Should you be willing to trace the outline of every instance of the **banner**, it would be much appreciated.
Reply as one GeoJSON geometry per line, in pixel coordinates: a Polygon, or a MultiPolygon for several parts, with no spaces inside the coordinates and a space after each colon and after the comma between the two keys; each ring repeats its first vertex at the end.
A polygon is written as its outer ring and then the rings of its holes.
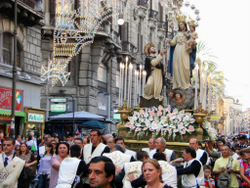
{"type": "MultiPolygon", "coordinates": [[[[0,88],[0,109],[11,110],[12,102],[12,90],[11,88],[1,87],[0,88]]],[[[23,91],[19,90],[16,90],[16,95],[15,97],[16,101],[16,105],[15,110],[19,111],[23,111],[23,91]]]]}

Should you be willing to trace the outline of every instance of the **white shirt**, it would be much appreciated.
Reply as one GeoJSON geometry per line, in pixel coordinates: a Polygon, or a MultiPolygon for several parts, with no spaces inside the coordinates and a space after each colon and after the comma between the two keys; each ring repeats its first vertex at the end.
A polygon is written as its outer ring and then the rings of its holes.
{"type": "Polygon", "coordinates": [[[3,160],[4,162],[6,157],[8,158],[7,164],[8,163],[9,165],[9,163],[13,158],[13,154],[9,156],[4,155],[6,154],[4,152],[3,155],[3,160]]]}
{"type": "Polygon", "coordinates": [[[125,154],[128,155],[135,157],[133,158],[136,159],[136,152],[135,152],[131,150],[126,149],[125,154]]]}

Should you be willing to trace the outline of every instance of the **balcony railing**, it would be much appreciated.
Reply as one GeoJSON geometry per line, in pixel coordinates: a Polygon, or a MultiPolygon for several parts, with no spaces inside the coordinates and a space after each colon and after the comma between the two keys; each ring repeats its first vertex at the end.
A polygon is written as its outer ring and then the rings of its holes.
{"type": "Polygon", "coordinates": [[[153,18],[158,20],[158,16],[157,18],[158,12],[157,11],[150,9],[149,10],[149,18],[153,18]]]}

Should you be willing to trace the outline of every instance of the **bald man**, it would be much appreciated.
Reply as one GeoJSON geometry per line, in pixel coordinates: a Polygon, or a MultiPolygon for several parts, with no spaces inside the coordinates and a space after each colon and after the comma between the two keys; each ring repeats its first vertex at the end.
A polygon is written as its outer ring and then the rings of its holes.
{"type": "Polygon", "coordinates": [[[208,156],[207,152],[203,150],[198,148],[198,143],[197,139],[193,138],[191,139],[190,139],[189,143],[190,147],[194,148],[196,152],[196,159],[200,161],[202,164],[203,165],[209,164],[208,156]]]}

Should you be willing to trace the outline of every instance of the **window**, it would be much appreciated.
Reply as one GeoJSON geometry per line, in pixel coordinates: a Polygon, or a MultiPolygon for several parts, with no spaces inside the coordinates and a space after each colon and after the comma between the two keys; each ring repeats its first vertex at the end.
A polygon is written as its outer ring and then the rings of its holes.
{"type": "Polygon", "coordinates": [[[123,22],[125,23],[121,26],[120,27],[120,31],[119,29],[120,33],[120,39],[125,42],[128,42],[129,36],[129,23],[127,22],[123,22]]]}
{"type": "Polygon", "coordinates": [[[107,70],[104,64],[101,63],[98,68],[97,73],[97,80],[101,81],[102,82],[107,83],[107,70]]]}
{"type": "MultiPolygon", "coordinates": [[[[14,59],[14,36],[10,33],[4,32],[3,35],[3,44],[2,42],[3,48],[2,47],[3,62],[4,64],[13,65],[14,59]]],[[[20,58],[21,50],[20,46],[17,40],[17,50],[16,54],[17,58],[16,66],[19,67],[20,67],[20,58]]]]}
{"type": "Polygon", "coordinates": [[[56,19],[56,23],[55,25],[60,27],[73,26],[73,22],[72,24],[70,21],[68,21],[71,16],[71,15],[74,11],[74,7],[75,8],[72,0],[58,0],[56,6],[56,16],[55,21],[56,19]]]}

